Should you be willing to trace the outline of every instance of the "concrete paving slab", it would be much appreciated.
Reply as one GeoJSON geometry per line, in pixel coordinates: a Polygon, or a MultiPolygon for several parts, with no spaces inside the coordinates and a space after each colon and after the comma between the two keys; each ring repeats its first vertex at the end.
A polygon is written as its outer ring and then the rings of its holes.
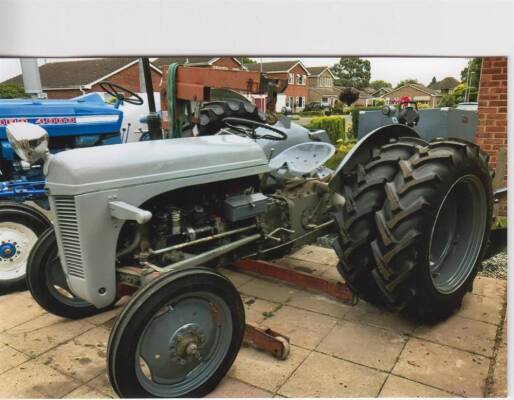
{"type": "Polygon", "coordinates": [[[81,386],[81,383],[49,367],[32,360],[12,369],[1,375],[0,398],[56,398],[61,397],[81,386]]]}
{"type": "Polygon", "coordinates": [[[60,344],[61,344],[86,331],[91,329],[95,326],[85,321],[77,320],[69,320],[51,315],[45,314],[23,324],[10,329],[7,331],[0,333],[0,342],[6,343],[17,350],[33,357],[41,354],[60,344]]]}
{"type": "Polygon", "coordinates": [[[25,291],[26,292],[20,292],[8,294],[9,295],[0,296],[0,333],[11,328],[29,321],[46,313],[32,298],[29,292],[25,291]]]}
{"type": "Polygon", "coordinates": [[[503,344],[499,347],[496,359],[494,362],[494,370],[491,385],[491,391],[487,394],[491,397],[507,397],[507,360],[508,354],[506,345],[503,344]]]}
{"type": "Polygon", "coordinates": [[[339,282],[344,282],[343,278],[337,269],[335,265],[332,265],[324,271],[321,276],[326,279],[329,280],[339,282]]]}
{"type": "Polygon", "coordinates": [[[298,272],[305,273],[315,276],[320,276],[328,269],[332,267],[330,265],[322,264],[306,260],[300,260],[296,258],[286,257],[279,259],[271,261],[278,265],[284,266],[298,272]]]}
{"type": "Polygon", "coordinates": [[[238,288],[244,284],[254,279],[254,277],[248,274],[238,272],[228,268],[220,268],[219,271],[220,272],[225,276],[233,283],[236,288],[238,288]]]}
{"type": "Polygon", "coordinates": [[[307,291],[299,291],[291,297],[290,301],[287,304],[295,307],[304,309],[322,314],[326,314],[338,319],[342,318],[351,310],[352,306],[343,303],[325,295],[319,293],[307,291]]]}
{"type": "Polygon", "coordinates": [[[214,398],[269,398],[273,397],[272,393],[267,391],[248,384],[239,380],[229,377],[225,377],[215,390],[205,397],[214,398]]]}
{"type": "Polygon", "coordinates": [[[28,356],[4,344],[0,344],[0,374],[9,370],[10,369],[15,367],[29,360],[28,356]]]}
{"type": "Polygon", "coordinates": [[[407,336],[385,329],[342,320],[317,347],[316,351],[374,368],[386,371],[390,371],[395,364],[407,340],[407,336]]]}
{"type": "Polygon", "coordinates": [[[104,397],[109,398],[118,398],[111,385],[109,381],[108,375],[105,370],[92,380],[88,382],[88,386],[93,388],[104,394],[104,397]]]}
{"type": "Polygon", "coordinates": [[[314,349],[321,341],[333,328],[336,324],[337,320],[332,317],[316,313],[287,306],[284,306],[273,313],[273,316],[265,320],[261,325],[272,329],[289,337],[292,344],[309,349],[314,349]]]}
{"type": "Polygon", "coordinates": [[[78,380],[85,383],[99,375],[105,369],[106,363],[106,349],[109,333],[109,331],[102,327],[96,327],[60,346],[54,349],[49,351],[38,358],[38,361],[78,380]]]}
{"type": "Polygon", "coordinates": [[[417,398],[442,397],[446,398],[455,396],[447,392],[422,384],[400,377],[389,375],[380,393],[379,397],[405,398],[406,397],[413,398],[413,397],[417,398]]]}
{"type": "Polygon", "coordinates": [[[506,301],[506,294],[507,286],[505,280],[496,279],[487,277],[478,276],[475,280],[473,285],[473,289],[472,293],[480,295],[487,297],[498,299],[502,301],[506,301]]]}
{"type": "Polygon", "coordinates": [[[441,344],[476,353],[490,357],[493,353],[497,327],[490,324],[457,316],[454,316],[445,321],[434,325],[426,325],[416,328],[413,334],[414,336],[441,344]]]}
{"type": "Polygon", "coordinates": [[[416,326],[412,321],[410,321],[398,314],[387,310],[381,309],[373,305],[362,300],[360,300],[358,304],[350,309],[346,315],[344,320],[359,322],[404,333],[411,333],[416,326]]]}
{"type": "Polygon", "coordinates": [[[119,300],[119,301],[113,309],[82,319],[85,321],[94,325],[103,325],[114,319],[116,319],[129,299],[129,296],[125,296],[125,297],[119,300]]]}
{"type": "Polygon", "coordinates": [[[501,312],[503,308],[503,302],[497,298],[471,294],[469,294],[464,297],[461,309],[460,309],[456,315],[463,317],[472,319],[497,325],[501,323],[501,312]]]}
{"type": "Polygon", "coordinates": [[[307,261],[318,264],[322,264],[334,266],[339,262],[338,258],[334,250],[326,248],[310,245],[306,245],[297,251],[289,255],[288,254],[288,258],[292,258],[304,261],[307,261]]]}
{"type": "Polygon", "coordinates": [[[290,397],[376,397],[388,374],[379,371],[321,354],[313,351],[309,356],[295,372],[292,376],[280,389],[277,393],[290,397]]]}
{"type": "Polygon", "coordinates": [[[234,364],[229,372],[229,376],[254,386],[274,393],[278,388],[282,386],[291,375],[305,359],[310,352],[309,351],[295,346],[291,346],[290,356],[285,360],[279,360],[264,352],[250,347],[242,347],[238,355],[234,364]]]}
{"type": "Polygon", "coordinates": [[[242,285],[239,289],[241,293],[247,295],[278,303],[286,303],[298,290],[291,286],[279,283],[275,281],[260,279],[254,279],[242,285]]]}
{"type": "Polygon", "coordinates": [[[399,359],[392,372],[397,375],[452,393],[468,397],[484,397],[485,383],[488,373],[489,359],[478,355],[417,339],[411,338],[406,345],[399,359]]]}
{"type": "Polygon", "coordinates": [[[106,398],[105,394],[87,385],[83,385],[64,396],[64,398],[79,399],[106,398]]]}
{"type": "Polygon", "coordinates": [[[246,321],[247,323],[258,324],[268,317],[272,315],[274,311],[278,309],[281,305],[280,303],[276,303],[256,298],[255,297],[242,295],[242,300],[244,305],[246,321]]]}

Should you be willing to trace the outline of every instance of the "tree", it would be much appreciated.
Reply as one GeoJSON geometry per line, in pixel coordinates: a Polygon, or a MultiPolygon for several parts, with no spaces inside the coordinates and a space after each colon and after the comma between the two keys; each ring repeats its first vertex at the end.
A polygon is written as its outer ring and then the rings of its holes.
{"type": "Polygon", "coordinates": [[[242,64],[253,64],[257,63],[256,61],[251,58],[246,56],[243,56],[239,59],[242,64]]]}
{"type": "Polygon", "coordinates": [[[358,100],[359,96],[359,92],[353,88],[352,87],[348,87],[344,89],[343,89],[339,95],[338,97],[340,101],[348,106],[351,106],[354,102],[358,100]]]}
{"type": "Polygon", "coordinates": [[[389,82],[382,80],[373,80],[375,81],[371,81],[369,84],[370,87],[376,90],[383,88],[391,89],[392,88],[392,84],[389,82]]]}
{"type": "Polygon", "coordinates": [[[369,84],[371,76],[371,66],[369,60],[365,60],[357,57],[341,57],[338,63],[334,65],[331,69],[336,77],[336,84],[342,86],[353,87],[361,89],[367,87],[369,84]]]}
{"type": "Polygon", "coordinates": [[[439,107],[453,107],[457,104],[457,100],[455,95],[452,92],[451,94],[447,94],[441,97],[438,104],[439,107]]]}
{"type": "Polygon", "coordinates": [[[437,83],[437,80],[435,76],[434,76],[431,81],[429,85],[429,86],[433,84],[437,83]]]}
{"type": "Polygon", "coordinates": [[[23,98],[27,98],[28,96],[25,92],[23,87],[21,85],[15,84],[10,84],[2,83],[4,84],[0,84],[0,98],[3,99],[23,98]]]}
{"type": "Polygon", "coordinates": [[[420,83],[416,80],[418,79],[411,78],[407,78],[407,79],[402,80],[396,85],[395,89],[408,84],[418,84],[420,83]]]}
{"type": "Polygon", "coordinates": [[[477,97],[480,79],[481,66],[482,62],[482,58],[473,58],[468,62],[468,66],[464,68],[461,72],[461,82],[467,85],[468,83],[468,71],[470,75],[469,78],[469,101],[476,101],[477,97]]]}

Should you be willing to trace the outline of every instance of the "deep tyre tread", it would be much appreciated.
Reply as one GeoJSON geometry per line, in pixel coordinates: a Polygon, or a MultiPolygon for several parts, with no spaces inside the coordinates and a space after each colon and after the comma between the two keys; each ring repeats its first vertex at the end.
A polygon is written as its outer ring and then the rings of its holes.
{"type": "MultiPolygon", "coordinates": [[[[25,204],[16,202],[3,200],[4,201],[0,201],[0,222],[13,222],[22,224],[33,231],[37,236],[41,235],[44,231],[52,225],[48,218],[40,211],[35,208],[25,204]]],[[[0,279],[0,293],[22,290],[26,289],[25,275],[12,279],[0,279]]]]}
{"type": "Polygon", "coordinates": [[[199,135],[211,135],[217,133],[220,129],[224,127],[223,119],[229,117],[243,118],[263,123],[266,123],[266,117],[254,104],[237,101],[212,101],[204,104],[200,111],[200,120],[198,125],[199,135]]]}
{"type": "Polygon", "coordinates": [[[50,227],[41,235],[31,251],[27,264],[27,269],[26,282],[32,296],[41,307],[50,313],[64,318],[73,319],[78,319],[88,317],[103,312],[112,307],[111,306],[101,309],[96,308],[92,305],[82,301],[73,306],[69,303],[64,303],[61,298],[53,294],[48,287],[47,282],[47,269],[49,268],[51,261],[58,257],[57,244],[54,228],[50,227]]]}
{"type": "Polygon", "coordinates": [[[385,305],[389,303],[373,278],[371,272],[375,265],[370,245],[377,235],[377,230],[374,218],[374,213],[382,207],[386,196],[385,191],[385,184],[394,178],[399,168],[398,161],[407,159],[415,152],[417,147],[425,146],[427,142],[421,139],[409,137],[403,137],[398,140],[393,139],[387,144],[379,148],[372,149],[368,161],[364,164],[357,165],[353,174],[345,179],[343,186],[343,192],[346,202],[342,212],[338,212],[335,218],[339,231],[338,239],[334,244],[334,248],[340,259],[338,270],[352,290],[365,300],[377,305],[385,305]]]}
{"type": "Polygon", "coordinates": [[[488,166],[488,157],[474,144],[457,139],[437,139],[418,149],[410,159],[401,162],[400,170],[393,181],[386,185],[387,198],[382,209],[376,212],[375,219],[379,234],[371,246],[376,265],[373,276],[377,285],[392,306],[402,310],[406,316],[425,322],[435,322],[445,319],[454,313],[461,305],[463,297],[471,289],[485,251],[491,224],[493,202],[492,198],[491,177],[488,166]],[[431,233],[440,207],[453,184],[465,176],[477,177],[485,192],[486,202],[485,229],[478,257],[465,281],[452,292],[444,294],[437,289],[431,278],[429,261],[431,233]]]}
{"type": "Polygon", "coordinates": [[[211,269],[196,267],[163,275],[140,290],[131,298],[116,321],[110,335],[107,350],[109,379],[116,393],[122,398],[144,398],[157,397],[157,395],[148,391],[139,381],[136,370],[136,351],[141,336],[148,323],[159,310],[173,299],[186,293],[207,291],[215,294],[223,299],[229,308],[232,320],[232,340],[228,351],[217,370],[206,380],[198,386],[185,393],[180,397],[203,397],[212,391],[224,377],[234,362],[242,343],[245,329],[245,314],[241,298],[237,290],[228,279],[211,269]]]}

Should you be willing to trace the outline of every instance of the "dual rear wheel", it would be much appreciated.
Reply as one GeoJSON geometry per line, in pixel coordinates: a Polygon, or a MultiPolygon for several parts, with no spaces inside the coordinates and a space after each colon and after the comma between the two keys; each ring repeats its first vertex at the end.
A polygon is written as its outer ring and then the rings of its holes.
{"type": "MultiPolygon", "coordinates": [[[[340,233],[335,249],[340,258],[339,269],[348,284],[364,299],[376,304],[399,309],[412,318],[429,322],[445,319],[460,307],[464,295],[471,290],[485,250],[491,224],[492,203],[491,175],[488,168],[488,158],[476,145],[457,139],[445,139],[415,145],[396,160],[394,171],[373,167],[375,161],[371,158],[367,164],[358,166],[355,179],[343,185],[347,200],[346,208],[337,219],[340,233]],[[377,179],[377,172],[383,179],[383,184],[366,190],[369,181],[377,179]]],[[[391,153],[387,145],[379,149],[376,154],[391,153]]]]}

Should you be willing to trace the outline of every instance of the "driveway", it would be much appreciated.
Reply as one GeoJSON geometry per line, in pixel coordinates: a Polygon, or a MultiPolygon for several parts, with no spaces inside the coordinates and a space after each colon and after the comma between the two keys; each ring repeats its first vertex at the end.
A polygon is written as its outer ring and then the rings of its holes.
{"type": "MultiPolygon", "coordinates": [[[[466,296],[461,310],[447,321],[434,326],[417,325],[389,312],[378,309],[362,301],[355,306],[345,305],[318,293],[310,292],[257,276],[221,269],[240,290],[245,304],[247,320],[283,333],[291,338],[291,352],[287,360],[281,361],[251,347],[243,347],[227,377],[211,396],[220,397],[452,397],[506,396],[506,281],[489,278],[477,277],[472,294],[466,296]]],[[[33,301],[28,291],[0,296],[0,397],[33,398],[55,397],[78,398],[99,398],[115,397],[106,376],[105,355],[109,331],[120,308],[82,320],[70,321],[47,314],[33,301]]],[[[335,268],[336,256],[331,250],[309,246],[280,261],[291,268],[308,267],[314,274],[333,280],[340,280],[335,268]]]]}

